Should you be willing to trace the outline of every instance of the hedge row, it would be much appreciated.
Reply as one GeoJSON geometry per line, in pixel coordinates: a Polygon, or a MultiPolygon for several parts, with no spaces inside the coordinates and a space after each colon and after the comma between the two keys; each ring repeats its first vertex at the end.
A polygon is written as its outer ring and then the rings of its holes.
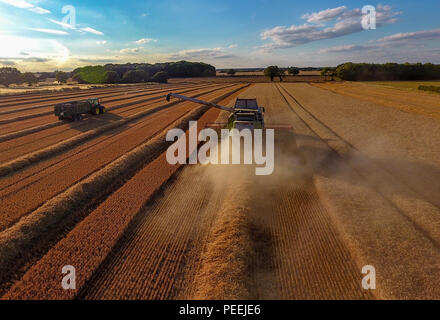
{"type": "Polygon", "coordinates": [[[336,76],[343,80],[358,81],[388,81],[397,80],[401,81],[410,80],[433,80],[440,79],[440,65],[436,65],[429,63],[424,64],[420,63],[411,64],[409,63],[400,64],[394,63],[378,64],[358,63],[353,63],[349,62],[339,65],[336,69],[336,76]]]}
{"type": "Polygon", "coordinates": [[[418,90],[420,90],[434,92],[440,93],[440,86],[432,86],[420,85],[418,88],[418,90]]]}

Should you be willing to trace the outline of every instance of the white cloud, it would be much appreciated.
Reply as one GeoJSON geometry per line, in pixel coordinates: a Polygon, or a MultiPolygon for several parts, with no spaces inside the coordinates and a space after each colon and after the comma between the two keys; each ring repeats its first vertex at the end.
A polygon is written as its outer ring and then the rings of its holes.
{"type": "Polygon", "coordinates": [[[426,63],[424,62],[440,63],[440,49],[434,49],[422,46],[411,46],[411,45],[403,47],[389,46],[384,46],[363,45],[359,46],[346,46],[346,48],[340,48],[339,50],[335,47],[333,51],[328,50],[333,54],[323,54],[319,53],[314,56],[321,65],[337,65],[343,62],[349,61],[354,62],[385,63],[390,62],[401,63],[408,62],[412,63],[419,62],[426,63]]]}
{"type": "Polygon", "coordinates": [[[21,0],[0,0],[0,1],[16,7],[19,8],[23,8],[25,9],[34,7],[34,5],[25,1],[21,0]]]}
{"type": "Polygon", "coordinates": [[[0,65],[8,66],[12,66],[16,65],[16,62],[8,60],[0,60],[0,65]]]}
{"type": "Polygon", "coordinates": [[[311,23],[316,23],[331,20],[340,16],[347,8],[346,6],[340,6],[340,7],[329,9],[331,8],[316,13],[304,14],[301,18],[306,20],[311,23]]]}
{"type": "Polygon", "coordinates": [[[64,46],[59,42],[53,39],[49,39],[29,37],[3,36],[0,35],[0,43],[7,43],[7,46],[2,47],[2,59],[7,59],[19,63],[21,68],[23,62],[27,64],[34,63],[38,63],[39,64],[51,61],[53,66],[59,63],[63,63],[68,60],[70,56],[70,52],[68,48],[64,46]]]}
{"type": "Polygon", "coordinates": [[[139,52],[142,48],[125,48],[123,49],[122,49],[118,52],[123,53],[135,53],[139,52]]]}
{"type": "Polygon", "coordinates": [[[0,2],[2,2],[18,8],[25,9],[27,9],[36,13],[41,14],[46,14],[50,13],[50,10],[49,10],[36,6],[33,4],[23,0],[0,0],[0,2]]]}
{"type": "Polygon", "coordinates": [[[153,39],[149,38],[143,38],[141,39],[140,39],[136,41],[135,42],[135,43],[140,44],[146,44],[151,42],[154,41],[153,39]]]}
{"type": "MultiPolygon", "coordinates": [[[[270,40],[271,42],[258,47],[264,50],[269,50],[285,48],[289,48],[315,41],[327,39],[335,38],[363,31],[361,23],[362,15],[360,9],[355,9],[343,12],[340,8],[337,16],[335,12],[329,13],[327,9],[309,17],[317,22],[320,19],[329,19],[329,16],[338,17],[336,22],[331,26],[327,27],[320,25],[306,23],[302,25],[293,25],[289,27],[282,26],[278,26],[271,29],[265,30],[260,34],[262,40],[270,40]]],[[[399,14],[398,12],[393,12],[391,7],[379,5],[376,8],[376,23],[377,27],[396,22],[395,16],[399,14]]]]}
{"type": "Polygon", "coordinates": [[[404,33],[400,33],[385,37],[378,40],[376,41],[383,42],[392,42],[396,41],[415,40],[429,40],[440,39],[440,29],[434,29],[432,30],[428,30],[413,32],[404,33]]]}
{"type": "Polygon", "coordinates": [[[360,8],[356,8],[348,11],[345,11],[339,18],[338,16],[339,21],[341,19],[355,18],[358,18],[362,16],[362,12],[360,8]]]}
{"type": "Polygon", "coordinates": [[[29,30],[45,33],[47,33],[57,35],[68,35],[69,33],[64,31],[52,29],[40,28],[29,28],[29,30]]]}
{"type": "Polygon", "coordinates": [[[28,9],[31,11],[39,14],[46,14],[50,13],[50,10],[45,9],[40,7],[33,7],[28,9]]]}
{"type": "Polygon", "coordinates": [[[233,48],[237,48],[239,46],[236,44],[232,44],[228,46],[228,48],[233,49],[233,48]]]}
{"type": "Polygon", "coordinates": [[[341,45],[343,46],[338,46],[327,48],[321,49],[320,48],[319,53],[323,54],[330,53],[349,52],[363,50],[367,47],[366,46],[360,45],[341,45]]]}
{"type": "Polygon", "coordinates": [[[67,29],[76,30],[80,32],[86,32],[98,35],[104,35],[104,33],[90,27],[85,27],[78,29],[70,24],[59,21],[52,19],[49,18],[48,20],[62,27],[67,29]]]}
{"type": "Polygon", "coordinates": [[[104,35],[104,33],[100,31],[94,29],[90,27],[84,27],[86,28],[82,28],[79,30],[86,32],[98,35],[104,35]]]}
{"type": "Polygon", "coordinates": [[[63,22],[48,18],[50,19],[47,20],[51,21],[51,22],[63,27],[64,28],[71,29],[75,29],[72,25],[67,23],[63,23],[63,22]]]}
{"type": "Polygon", "coordinates": [[[219,47],[217,48],[204,48],[194,49],[182,50],[176,53],[169,54],[169,59],[178,60],[185,59],[192,60],[199,59],[197,60],[212,59],[225,59],[234,57],[235,56],[226,52],[224,48],[219,47]]]}
{"type": "Polygon", "coordinates": [[[405,46],[414,46],[418,48],[420,44],[420,40],[431,40],[440,39],[440,29],[433,29],[431,30],[426,30],[414,32],[403,33],[399,33],[384,37],[377,40],[371,40],[368,44],[362,45],[356,45],[352,44],[320,49],[318,53],[338,53],[360,51],[365,51],[365,52],[381,48],[395,48],[398,43],[400,49],[402,45],[405,46]]]}

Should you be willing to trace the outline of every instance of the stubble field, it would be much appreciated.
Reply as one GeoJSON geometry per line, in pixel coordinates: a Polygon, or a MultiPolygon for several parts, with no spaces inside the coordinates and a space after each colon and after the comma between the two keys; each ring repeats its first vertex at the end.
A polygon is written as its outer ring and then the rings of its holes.
{"type": "Polygon", "coordinates": [[[220,82],[193,79],[175,81],[167,85],[143,85],[0,97],[0,293],[3,299],[370,299],[440,298],[440,153],[439,98],[434,95],[347,83],[339,84],[220,82]],[[164,101],[168,91],[232,106],[237,97],[256,98],[266,109],[265,123],[291,125],[293,130],[275,132],[275,172],[269,176],[255,176],[254,167],[249,165],[170,165],[166,160],[166,131],[177,127],[187,130],[189,120],[198,119],[199,129],[226,116],[218,110],[188,102],[164,101]],[[79,122],[61,122],[52,113],[54,103],[98,96],[110,112],[99,116],[90,116],[79,122]],[[362,289],[362,267],[373,265],[377,273],[377,290],[362,289]],[[74,265],[77,275],[76,290],[64,290],[61,286],[64,265],[74,265]]]}

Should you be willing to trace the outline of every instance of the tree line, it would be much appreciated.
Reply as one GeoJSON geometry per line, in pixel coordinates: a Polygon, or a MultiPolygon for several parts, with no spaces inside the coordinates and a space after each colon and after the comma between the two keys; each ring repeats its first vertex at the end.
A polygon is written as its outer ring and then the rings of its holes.
{"type": "MultiPolygon", "coordinates": [[[[174,62],[150,64],[146,63],[108,64],[101,66],[89,66],[78,68],[69,73],[60,71],[50,72],[44,72],[37,78],[34,73],[28,72],[22,73],[15,68],[9,67],[0,68],[0,84],[7,87],[11,84],[19,84],[26,83],[30,85],[49,78],[56,78],[58,82],[65,83],[70,76],[80,83],[100,84],[107,83],[124,83],[155,82],[166,83],[170,77],[210,77],[216,75],[216,70],[214,66],[200,62],[178,61],[174,62]]],[[[377,64],[348,62],[333,68],[322,68],[321,75],[326,78],[330,77],[331,81],[336,77],[343,80],[356,81],[389,81],[398,80],[402,81],[409,80],[435,80],[440,79],[440,65],[435,65],[431,63],[407,63],[401,64],[393,63],[377,64]]],[[[264,74],[273,81],[276,76],[282,81],[285,74],[295,75],[299,74],[300,69],[296,67],[281,68],[277,66],[270,66],[264,69],[264,74]]],[[[231,69],[226,72],[233,77],[235,70],[231,69]]]]}
{"type": "Polygon", "coordinates": [[[68,73],[60,71],[56,71],[51,73],[42,73],[38,78],[34,73],[30,72],[21,73],[18,69],[10,67],[4,67],[0,69],[0,85],[7,87],[12,84],[20,84],[27,83],[29,86],[38,82],[39,81],[43,81],[47,79],[52,77],[61,83],[65,83],[69,77],[68,73]]]}
{"type": "Polygon", "coordinates": [[[179,62],[172,62],[151,64],[145,63],[110,64],[102,66],[89,66],[75,69],[72,73],[73,79],[81,83],[130,83],[149,82],[147,81],[166,83],[169,78],[188,77],[202,77],[215,76],[216,72],[214,66],[200,62],[177,61],[179,62]]]}
{"type": "Polygon", "coordinates": [[[298,75],[300,71],[300,69],[296,67],[281,68],[277,66],[268,66],[268,67],[264,69],[264,75],[270,77],[271,81],[273,81],[275,77],[279,77],[280,82],[283,81],[283,76],[284,76],[286,72],[290,75],[298,75]]]}
{"type": "MultiPolygon", "coordinates": [[[[402,64],[394,63],[377,64],[365,63],[357,63],[347,62],[335,67],[326,67],[321,69],[321,76],[327,79],[333,80],[337,78],[350,81],[400,81],[423,80],[436,80],[440,79],[440,65],[436,65],[431,63],[406,63],[402,64]]],[[[294,67],[284,68],[280,68],[277,66],[269,66],[264,71],[265,76],[270,77],[272,82],[276,76],[282,81],[286,71],[291,75],[295,75],[299,73],[299,68],[294,67]]]]}
{"type": "Polygon", "coordinates": [[[78,68],[70,72],[54,71],[56,72],[41,72],[39,78],[32,72],[21,73],[17,68],[7,67],[0,68],[0,85],[8,86],[12,84],[18,84],[27,83],[31,85],[39,81],[43,81],[49,78],[54,78],[61,83],[65,83],[69,77],[80,83],[94,84],[115,83],[124,83],[155,82],[166,83],[169,78],[188,77],[208,77],[216,75],[216,71],[214,66],[200,62],[177,61],[179,62],[172,62],[151,64],[145,63],[107,64],[103,66],[89,66],[78,68]]]}
{"type": "Polygon", "coordinates": [[[379,64],[357,63],[348,62],[340,65],[333,69],[334,73],[333,75],[343,80],[356,81],[393,81],[400,80],[398,81],[419,80],[435,80],[440,79],[440,65],[435,65],[431,63],[413,63],[415,64],[407,63],[402,64],[392,63],[379,64]]]}

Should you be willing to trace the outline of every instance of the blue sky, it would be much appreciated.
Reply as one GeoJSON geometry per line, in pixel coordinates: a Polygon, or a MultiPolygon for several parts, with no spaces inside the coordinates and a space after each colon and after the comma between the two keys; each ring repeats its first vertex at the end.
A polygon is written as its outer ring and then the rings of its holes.
{"type": "Polygon", "coordinates": [[[332,66],[346,61],[385,62],[427,62],[440,63],[440,1],[428,0],[413,1],[409,0],[376,2],[354,1],[235,0],[162,0],[132,1],[99,0],[89,1],[79,0],[65,1],[43,0],[0,0],[0,65],[15,66],[21,70],[42,71],[59,69],[70,70],[79,66],[95,64],[135,62],[158,62],[182,60],[209,62],[219,68],[232,67],[261,67],[273,64],[284,66],[332,66]],[[362,15],[361,9],[366,5],[373,5],[376,11],[376,30],[364,30],[361,25],[362,15]]]}

